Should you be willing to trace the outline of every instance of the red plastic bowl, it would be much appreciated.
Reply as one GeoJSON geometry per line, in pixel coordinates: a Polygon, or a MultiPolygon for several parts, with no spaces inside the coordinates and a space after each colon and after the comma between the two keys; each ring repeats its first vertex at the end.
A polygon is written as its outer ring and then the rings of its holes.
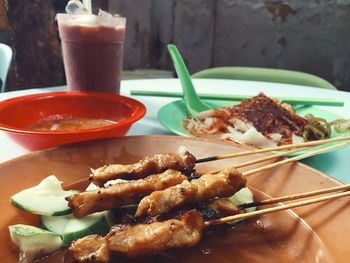
{"type": "Polygon", "coordinates": [[[109,93],[87,92],[50,92],[17,97],[0,102],[0,129],[4,131],[18,143],[30,150],[37,150],[70,143],[95,139],[121,136],[125,135],[133,123],[140,119],[145,115],[146,109],[142,103],[133,99],[109,93]],[[68,131],[34,131],[27,128],[32,125],[41,121],[52,118],[52,116],[63,116],[68,117],[103,119],[110,120],[116,122],[110,125],[96,128],[82,130],[68,131]]]}

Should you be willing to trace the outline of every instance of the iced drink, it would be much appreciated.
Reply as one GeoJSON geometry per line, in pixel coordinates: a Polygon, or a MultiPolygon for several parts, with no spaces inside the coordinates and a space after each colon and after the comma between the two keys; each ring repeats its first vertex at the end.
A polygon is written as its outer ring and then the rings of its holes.
{"type": "Polygon", "coordinates": [[[120,77],[122,68],[123,50],[126,18],[112,16],[108,17],[100,17],[96,15],[80,15],[58,14],[57,17],[60,37],[62,42],[62,47],[65,70],[68,88],[71,90],[90,91],[98,91],[119,93],[120,85],[120,77]]]}

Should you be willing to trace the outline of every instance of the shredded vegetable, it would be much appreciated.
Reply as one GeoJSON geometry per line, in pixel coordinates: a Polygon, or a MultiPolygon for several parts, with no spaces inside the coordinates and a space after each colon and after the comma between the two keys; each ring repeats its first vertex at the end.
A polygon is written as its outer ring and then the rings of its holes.
{"type": "Polygon", "coordinates": [[[313,116],[312,114],[308,114],[304,117],[308,120],[308,125],[305,125],[303,133],[303,137],[305,141],[310,141],[326,139],[331,137],[332,130],[332,126],[334,126],[334,130],[338,133],[340,133],[350,131],[350,120],[339,119],[331,122],[327,122],[325,119],[313,116]]]}
{"type": "Polygon", "coordinates": [[[311,114],[308,114],[304,117],[308,120],[308,124],[304,126],[303,137],[305,141],[307,141],[320,140],[330,138],[331,134],[331,127],[328,122],[324,119],[323,118],[315,117],[311,114]]]}

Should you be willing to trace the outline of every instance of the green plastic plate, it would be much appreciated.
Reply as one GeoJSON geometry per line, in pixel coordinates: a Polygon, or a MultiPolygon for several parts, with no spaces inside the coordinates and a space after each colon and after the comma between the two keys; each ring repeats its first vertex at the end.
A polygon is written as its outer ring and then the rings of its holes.
{"type": "MultiPolygon", "coordinates": [[[[187,114],[185,105],[183,100],[178,100],[171,103],[167,104],[160,109],[158,113],[158,118],[162,125],[169,130],[174,133],[181,136],[194,136],[186,130],[183,126],[183,121],[187,114]]],[[[304,116],[309,113],[322,118],[326,119],[327,121],[331,121],[342,118],[342,117],[336,114],[326,110],[320,108],[315,106],[308,106],[304,107],[296,107],[296,111],[299,115],[304,116]]],[[[208,100],[205,102],[214,108],[217,108],[225,106],[231,106],[235,104],[229,101],[220,101],[208,100]]],[[[350,135],[350,132],[338,134],[334,132],[333,133],[332,137],[350,135]]],[[[291,155],[291,156],[298,155],[308,152],[306,151],[302,151],[297,153],[291,155]]]]}

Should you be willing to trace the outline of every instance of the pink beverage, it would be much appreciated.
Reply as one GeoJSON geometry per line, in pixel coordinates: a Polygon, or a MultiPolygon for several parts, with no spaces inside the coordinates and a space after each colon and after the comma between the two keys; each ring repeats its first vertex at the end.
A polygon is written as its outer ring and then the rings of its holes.
{"type": "Polygon", "coordinates": [[[62,47],[65,71],[68,87],[71,90],[111,92],[119,94],[122,65],[126,18],[110,16],[101,18],[95,15],[80,15],[58,14],[57,17],[60,37],[62,42],[62,47]]]}

